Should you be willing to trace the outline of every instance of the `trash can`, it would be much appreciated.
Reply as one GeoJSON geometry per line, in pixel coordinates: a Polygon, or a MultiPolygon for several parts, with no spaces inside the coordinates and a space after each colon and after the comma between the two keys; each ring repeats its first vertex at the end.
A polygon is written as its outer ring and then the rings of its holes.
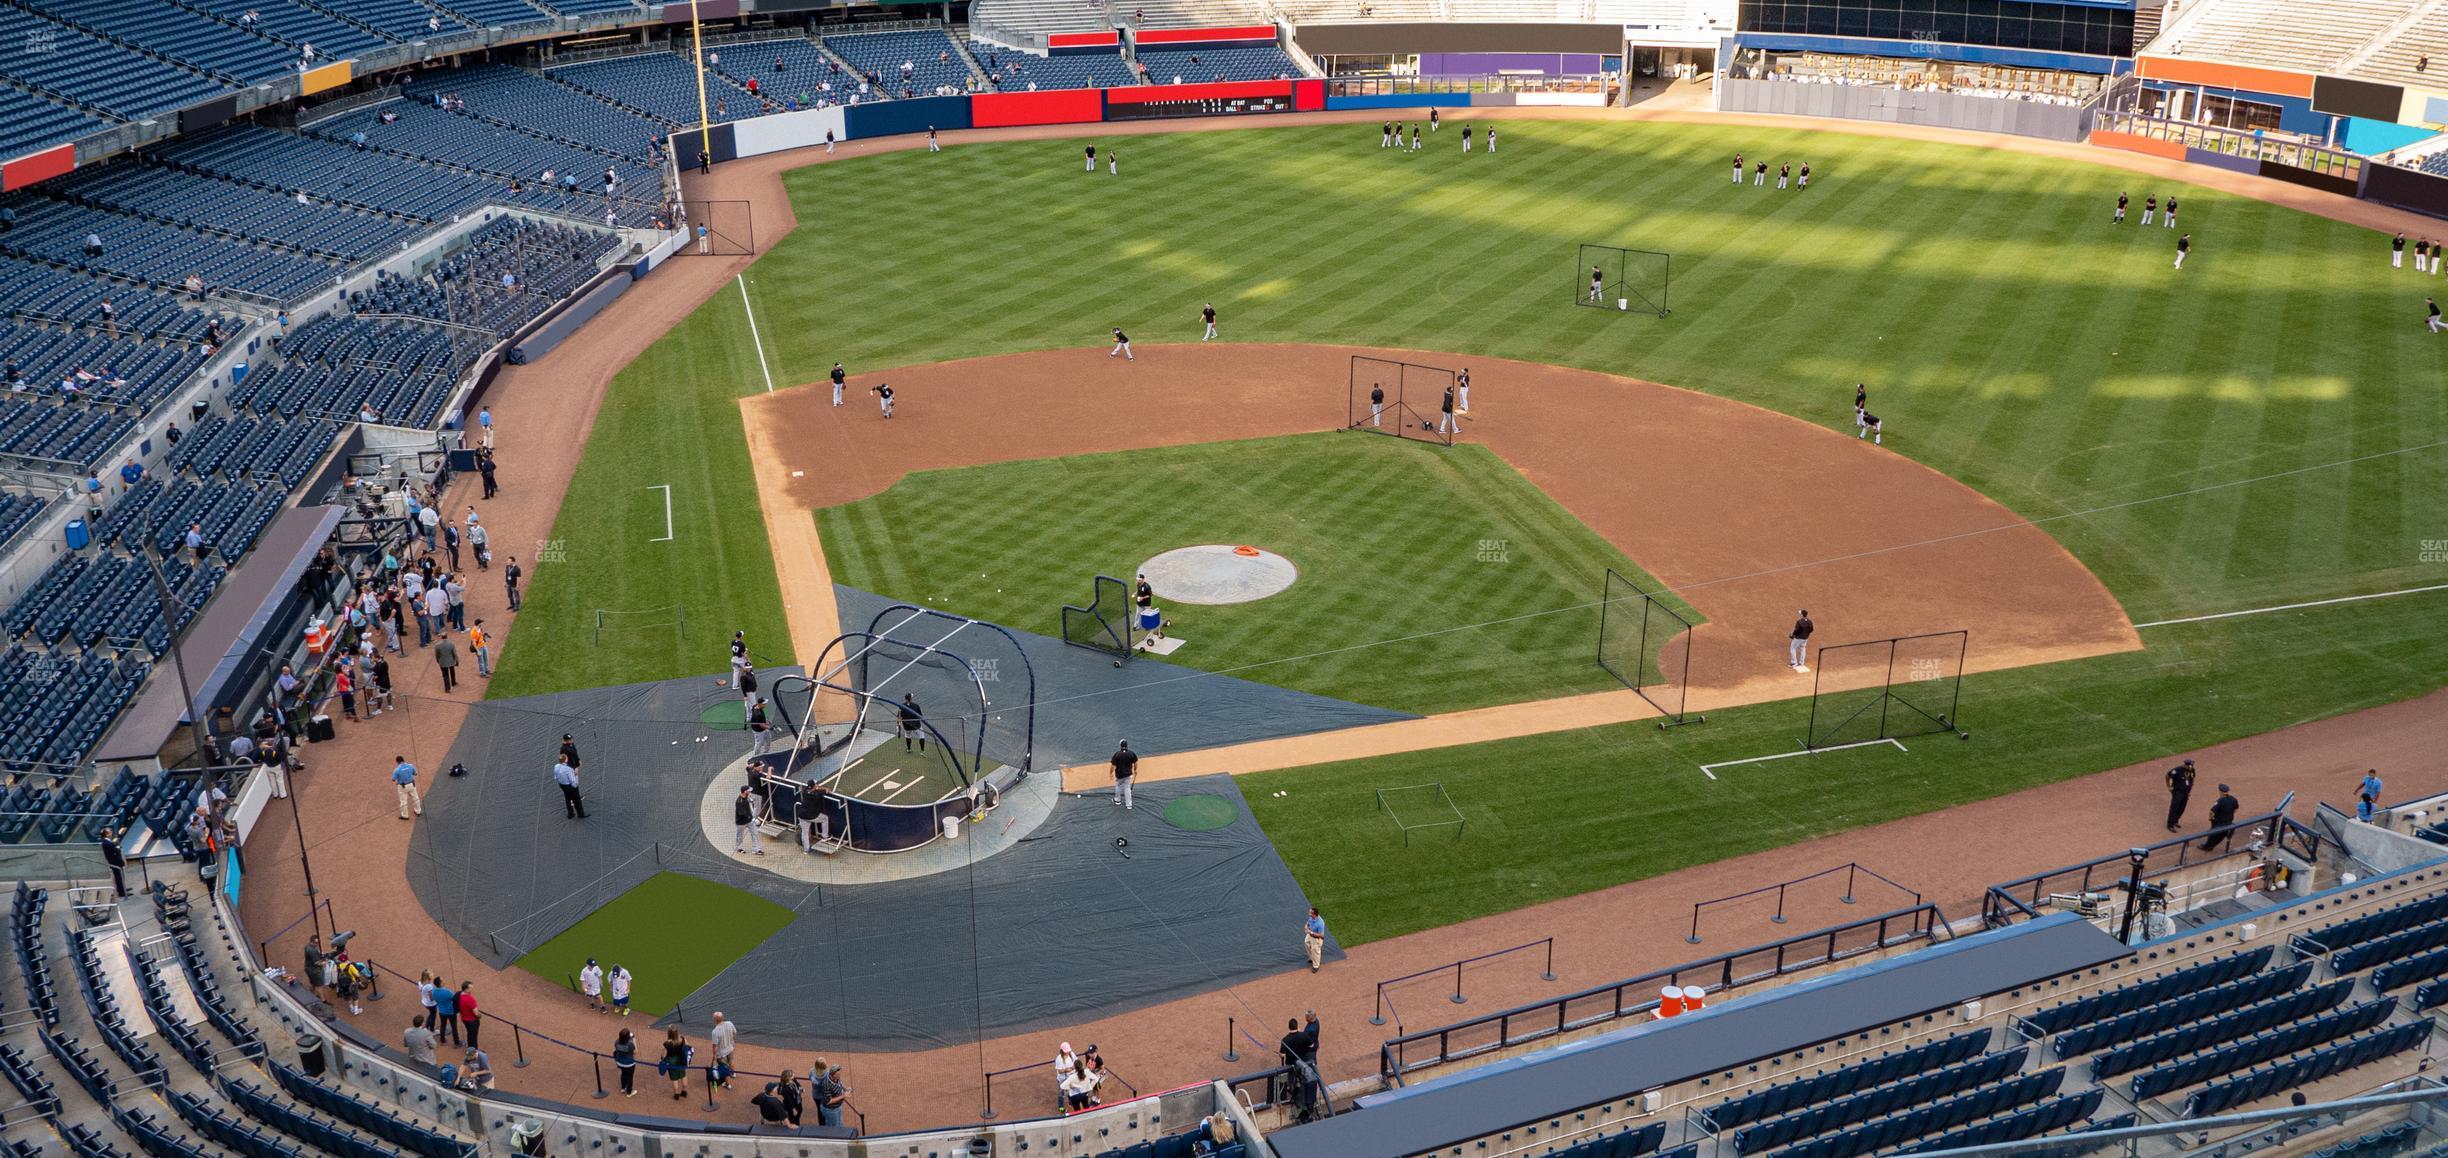
{"type": "Polygon", "coordinates": [[[542,1156],[547,1154],[544,1136],[546,1127],[543,1121],[533,1118],[522,1118],[512,1121],[509,1132],[509,1138],[513,1151],[520,1155],[542,1156]]]}
{"type": "Polygon", "coordinates": [[[945,840],[952,841],[960,840],[962,820],[957,816],[947,816],[942,818],[943,835],[945,840]]]}
{"type": "Polygon", "coordinates": [[[64,534],[67,546],[72,550],[81,550],[89,545],[91,537],[88,522],[83,519],[72,519],[66,525],[64,534]]]}
{"type": "Polygon", "coordinates": [[[299,1035],[296,1040],[300,1068],[308,1077],[319,1078],[327,1072],[326,1046],[325,1038],[316,1034],[309,1033],[299,1035]]]}

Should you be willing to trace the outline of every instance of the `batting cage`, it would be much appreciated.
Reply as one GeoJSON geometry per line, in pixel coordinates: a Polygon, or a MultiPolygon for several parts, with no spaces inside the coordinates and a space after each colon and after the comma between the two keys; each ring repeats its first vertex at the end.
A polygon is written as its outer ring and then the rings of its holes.
{"type": "Polygon", "coordinates": [[[885,852],[920,847],[943,835],[947,821],[965,817],[1026,777],[1033,764],[1035,695],[1034,671],[1015,637],[998,626],[929,609],[897,604],[878,614],[866,630],[847,633],[829,643],[809,676],[778,680],[768,700],[782,742],[750,762],[754,772],[793,800],[794,824],[803,811],[818,832],[860,851],[885,852]]]}
{"type": "Polygon", "coordinates": [[[1671,260],[1669,253],[1584,243],[1579,246],[1573,277],[1573,299],[1578,306],[1645,312],[1661,317],[1667,316],[1671,260]]]}
{"type": "Polygon", "coordinates": [[[1450,369],[1373,356],[1353,355],[1350,364],[1347,392],[1347,429],[1451,445],[1459,422],[1445,408],[1446,400],[1456,383],[1456,372],[1450,369]]]}
{"type": "Polygon", "coordinates": [[[743,200],[687,200],[673,203],[673,211],[665,221],[668,226],[687,235],[689,241],[679,252],[683,254],[719,256],[742,256],[756,253],[750,202],[743,200]],[[702,236],[697,232],[701,225],[706,229],[702,236]]]}
{"type": "Polygon", "coordinates": [[[1949,731],[1969,740],[1960,723],[1960,687],[1968,645],[1968,631],[1956,630],[1820,647],[1817,653],[1806,747],[1813,750],[1862,745],[1949,731]]]}
{"type": "Polygon", "coordinates": [[[1665,715],[1658,727],[1705,721],[1705,715],[1687,715],[1692,624],[1678,612],[1610,567],[1605,572],[1598,632],[1597,659],[1599,665],[1665,715]]]}
{"type": "Polygon", "coordinates": [[[1116,578],[1100,574],[1092,580],[1092,597],[1085,606],[1063,605],[1060,610],[1062,637],[1066,643],[1114,655],[1118,661],[1127,661],[1135,652],[1139,639],[1128,585],[1116,578]]]}

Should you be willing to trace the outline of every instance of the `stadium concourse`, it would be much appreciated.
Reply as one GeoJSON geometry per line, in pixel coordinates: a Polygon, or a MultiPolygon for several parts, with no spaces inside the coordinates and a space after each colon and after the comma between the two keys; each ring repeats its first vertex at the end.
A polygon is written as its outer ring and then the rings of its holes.
{"type": "MultiPolygon", "coordinates": [[[[1783,927],[1753,911],[1746,926],[1710,930],[1706,948],[1684,945],[1692,903],[1855,861],[1921,890],[1955,916],[1977,912],[1979,886],[2049,868],[2088,853],[2155,841],[2165,800],[2157,761],[1420,934],[1361,946],[1324,973],[1292,972],[1199,997],[1046,1033],[984,1043],[986,1070],[1044,1062],[1059,1040],[1094,1041],[1142,1091],[1264,1065],[1272,1051],[1240,1041],[1241,1062],[1220,1061],[1227,1018],[1271,1041],[1276,1020],[1315,1008],[1326,1021],[1321,1070],[1330,1082],[1374,1073],[1380,1032],[1366,1023],[1378,981],[1554,933],[1560,982],[1540,983],[1532,969],[1474,977],[1470,1011],[1493,1010],[1858,914],[1825,897],[1800,902],[1783,927]]],[[[390,789],[377,774],[399,752],[429,770],[448,748],[474,687],[441,696],[430,665],[401,664],[407,711],[352,729],[315,750],[305,828],[317,848],[341,850],[362,870],[317,882],[351,924],[376,931],[360,954],[412,975],[429,967],[448,977],[477,975],[491,1015],[588,1048],[607,1050],[613,1026],[563,989],[519,970],[490,973],[427,917],[398,874],[378,869],[405,860],[409,826],[394,821],[390,789]]],[[[610,377],[676,320],[729,285],[746,260],[687,261],[619,301],[594,323],[597,340],[569,343],[535,363],[506,370],[496,405],[503,456],[520,469],[484,512],[504,542],[541,542],[610,377]]],[[[2358,769],[2375,764],[2420,770],[2391,784],[2391,796],[2448,790],[2448,775],[2430,757],[2448,737],[2448,692],[2191,753],[2255,810],[2300,787],[2342,799],[2358,769]]],[[[980,1050],[962,1049],[842,1056],[871,1131],[973,1118],[980,1050]]],[[[823,159],[792,154],[723,166],[708,178],[689,177],[691,198],[748,200],[756,206],[758,238],[777,238],[794,223],[777,177],[782,169],[823,159]]],[[[250,849],[252,927],[279,928],[301,889],[285,820],[276,815],[250,849]]],[[[529,1068],[502,1072],[503,1088],[547,1098],[582,1100],[596,1087],[589,1059],[567,1049],[529,1044],[529,1068]]],[[[760,1048],[753,1019],[746,1021],[739,1065],[753,1071],[804,1070],[808,1057],[760,1048]]],[[[370,1038],[396,1041],[397,998],[352,1018],[370,1038]]],[[[715,1112],[667,1101],[672,1115],[740,1121],[743,1098],[726,1094],[715,1112]]],[[[481,584],[470,595],[474,615],[515,625],[495,591],[481,584]]],[[[2291,196],[2293,187],[2237,176],[2237,188],[2291,196]]],[[[1295,958],[1298,914],[1287,914],[1284,953],[1295,958]]],[[[272,948],[276,959],[295,955],[299,933],[272,948]]],[[[849,145],[843,156],[919,142],[849,145]]],[[[2371,207],[2323,198],[2323,207],[2365,212],[2371,207]]],[[[1316,760],[1340,757],[1330,740],[1315,747],[1316,760]]],[[[1307,762],[1278,748],[1278,766],[1307,762]]],[[[2114,156],[2113,161],[2149,167],[2150,159],[2114,156]]]]}

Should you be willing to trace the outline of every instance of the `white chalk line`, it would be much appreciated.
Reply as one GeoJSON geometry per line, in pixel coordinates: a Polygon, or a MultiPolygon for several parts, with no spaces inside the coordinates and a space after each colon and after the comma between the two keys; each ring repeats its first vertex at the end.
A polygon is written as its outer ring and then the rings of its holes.
{"type": "Polygon", "coordinates": [[[2226,612],[2136,624],[2136,630],[2259,615],[2448,590],[2448,583],[2426,586],[2226,612]]]}
{"type": "Polygon", "coordinates": [[[743,299],[743,303],[767,392],[772,393],[775,388],[753,311],[743,273],[736,277],[743,299]]]}
{"type": "Polygon", "coordinates": [[[1700,768],[1709,779],[1716,780],[1713,769],[1718,768],[1772,761],[1799,756],[1807,756],[1882,744],[1892,745],[1899,751],[1910,751],[1901,742],[1890,737],[1813,749],[1807,748],[1795,751],[1741,759],[1702,764],[1700,768]]]}
{"type": "Polygon", "coordinates": [[[658,489],[663,492],[665,512],[666,530],[665,535],[649,542],[661,542],[672,541],[675,537],[674,533],[671,486],[667,483],[656,486],[650,486],[642,489],[658,489]]]}

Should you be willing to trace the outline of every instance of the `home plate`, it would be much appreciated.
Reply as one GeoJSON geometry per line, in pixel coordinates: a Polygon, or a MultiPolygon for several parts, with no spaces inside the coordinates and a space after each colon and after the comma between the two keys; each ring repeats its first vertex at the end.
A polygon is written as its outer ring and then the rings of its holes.
{"type": "Polygon", "coordinates": [[[1141,650],[1158,655],[1169,655],[1178,650],[1186,642],[1183,638],[1176,636],[1168,636],[1161,638],[1149,638],[1142,641],[1141,650]]]}

